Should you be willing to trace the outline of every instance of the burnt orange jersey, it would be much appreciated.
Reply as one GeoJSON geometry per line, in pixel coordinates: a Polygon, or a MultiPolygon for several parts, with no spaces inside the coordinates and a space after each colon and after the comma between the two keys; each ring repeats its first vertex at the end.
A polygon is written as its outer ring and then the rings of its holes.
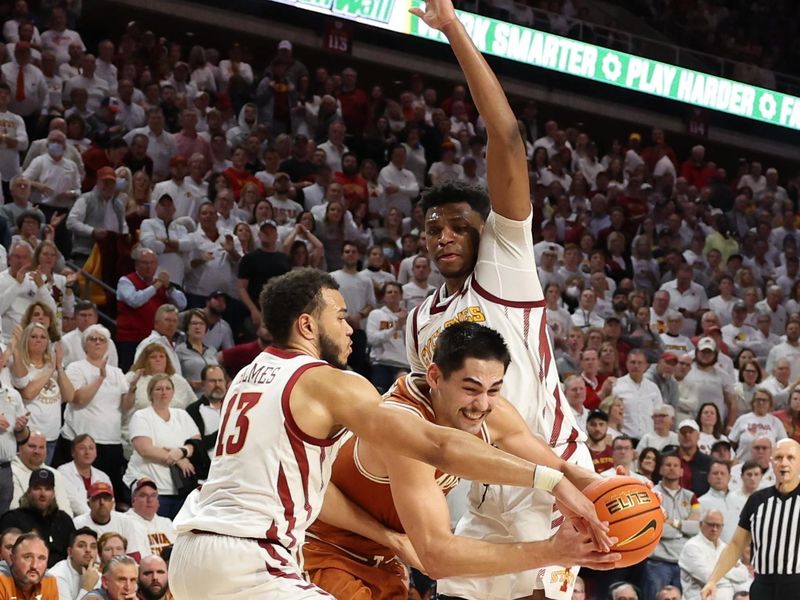
{"type": "MultiPolygon", "coordinates": [[[[404,529],[393,503],[389,478],[371,474],[361,464],[358,457],[359,440],[354,435],[343,446],[333,466],[331,480],[349,500],[357,505],[386,527],[402,533],[404,529]]],[[[376,557],[390,558],[392,554],[387,548],[352,532],[337,528],[317,520],[308,531],[308,537],[320,540],[359,557],[371,560],[376,557]]],[[[435,416],[428,395],[429,390],[424,378],[413,378],[409,375],[397,381],[384,397],[384,403],[408,412],[415,417],[434,422],[435,416]]],[[[435,476],[438,485],[445,495],[458,484],[459,478],[436,469],[435,476]]],[[[489,444],[490,438],[485,422],[478,436],[489,444]]]]}
{"type": "Polygon", "coordinates": [[[56,578],[50,575],[45,575],[42,579],[40,583],[30,590],[26,591],[18,589],[16,583],[8,565],[7,566],[4,562],[0,568],[0,600],[59,600],[59,595],[56,582],[56,578]]]}

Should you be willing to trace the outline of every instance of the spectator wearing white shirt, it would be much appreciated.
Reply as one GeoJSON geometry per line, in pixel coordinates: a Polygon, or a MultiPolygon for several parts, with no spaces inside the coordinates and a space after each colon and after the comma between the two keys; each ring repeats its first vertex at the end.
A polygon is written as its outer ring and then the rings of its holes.
{"type": "Polygon", "coordinates": [[[204,202],[198,210],[198,228],[191,234],[193,249],[189,257],[190,269],[186,277],[185,287],[193,308],[205,306],[205,299],[211,294],[219,290],[234,298],[238,298],[238,265],[242,256],[242,248],[238,239],[228,232],[219,230],[217,224],[218,215],[215,206],[209,202],[204,202]]]}
{"type": "Polygon", "coordinates": [[[219,63],[219,71],[222,81],[229,86],[231,85],[231,78],[236,79],[249,85],[253,83],[254,78],[252,68],[250,65],[242,60],[243,54],[240,47],[237,42],[231,48],[228,59],[221,60],[219,63]]]}
{"type": "Polygon", "coordinates": [[[684,318],[682,314],[675,310],[669,310],[667,314],[667,331],[661,334],[661,342],[665,351],[670,351],[678,354],[693,353],[695,348],[690,338],[683,334],[684,326],[684,318]]]}
{"type": "Polygon", "coordinates": [[[676,279],[662,285],[661,290],[667,291],[670,296],[670,307],[682,313],[685,319],[682,331],[685,336],[694,336],[698,321],[704,311],[708,309],[708,299],[705,289],[699,284],[693,281],[693,271],[691,265],[682,262],[677,268],[676,279]]]}
{"type": "Polygon", "coordinates": [[[134,363],[146,348],[151,344],[156,343],[163,347],[177,374],[182,376],[180,362],[175,351],[175,346],[183,334],[178,332],[179,310],[175,305],[169,304],[163,304],[156,310],[153,331],[138,344],[134,356],[134,363]]]}
{"type": "Polygon", "coordinates": [[[169,547],[173,545],[177,536],[177,532],[171,519],[157,514],[160,505],[157,485],[155,481],[146,477],[140,477],[133,486],[131,508],[126,514],[135,522],[146,530],[152,553],[159,556],[169,547]]]}
{"type": "Polygon", "coordinates": [[[138,554],[140,558],[152,555],[145,530],[125,513],[114,511],[116,502],[113,487],[106,483],[100,482],[92,485],[88,491],[90,511],[72,519],[76,529],[83,527],[88,527],[101,535],[107,532],[113,532],[121,535],[128,541],[127,552],[131,554],[138,554]]]}
{"type": "Polygon", "coordinates": [[[563,383],[565,399],[566,398],[577,424],[581,431],[586,432],[587,424],[587,419],[590,411],[585,406],[587,392],[585,379],[578,375],[572,375],[567,377],[563,383]]]}
{"type": "Polygon", "coordinates": [[[13,479],[13,497],[9,508],[14,509],[19,507],[20,500],[28,489],[32,473],[40,469],[45,469],[53,474],[54,480],[55,498],[59,508],[71,517],[75,514],[73,508],[79,508],[81,500],[71,494],[71,488],[62,475],[53,468],[45,464],[47,444],[45,436],[40,432],[32,431],[26,442],[20,445],[17,456],[12,460],[10,466],[13,479]]]}
{"type": "Polygon", "coordinates": [[[645,433],[640,439],[636,447],[637,453],[645,448],[650,447],[655,448],[659,453],[666,445],[678,445],[678,436],[677,432],[671,430],[674,424],[674,408],[667,403],[653,409],[652,420],[653,418],[653,430],[645,433]]]}
{"type": "Polygon", "coordinates": [[[332,173],[342,172],[342,157],[344,153],[349,152],[348,147],[344,144],[344,140],[346,132],[345,124],[341,121],[335,121],[328,126],[328,137],[326,141],[318,145],[317,148],[323,150],[326,156],[326,161],[332,173]]]}
{"type": "Polygon", "coordinates": [[[173,135],[164,129],[165,125],[164,112],[158,107],[152,107],[147,112],[147,125],[130,131],[123,138],[130,148],[133,138],[138,134],[144,134],[148,137],[147,154],[153,162],[153,181],[162,181],[168,177],[170,160],[177,154],[177,147],[173,135]]]}
{"type": "Polygon", "coordinates": [[[405,310],[409,312],[418,306],[430,295],[437,289],[428,282],[431,271],[430,260],[425,256],[417,256],[413,258],[412,271],[412,276],[411,280],[402,286],[404,306],[405,310]]]}
{"type": "Polygon", "coordinates": [[[737,403],[734,388],[734,382],[732,378],[718,363],[719,351],[715,341],[709,337],[702,337],[698,342],[693,365],[691,369],[682,382],[682,386],[686,395],[682,394],[677,409],[677,416],[678,420],[689,419],[694,419],[698,413],[699,405],[705,402],[713,402],[719,410],[721,418],[728,428],[732,425],[737,416],[737,403]]]}
{"type": "Polygon", "coordinates": [[[57,65],[55,56],[51,51],[47,51],[42,54],[40,67],[47,91],[47,95],[43,109],[43,113],[48,114],[61,114],[64,112],[62,91],[64,82],[57,72],[57,65]]]}
{"type": "Polygon", "coordinates": [[[720,326],[723,327],[731,322],[731,315],[733,306],[738,300],[734,294],[735,289],[733,277],[728,274],[724,274],[718,279],[719,295],[709,298],[709,310],[713,311],[718,317],[720,321],[720,326]]]}
{"type": "Polygon", "coordinates": [[[581,292],[578,306],[572,315],[572,323],[577,327],[581,328],[584,332],[593,327],[604,327],[605,321],[602,316],[596,311],[597,297],[595,293],[592,289],[586,289],[581,292]]]}
{"type": "Polygon", "coordinates": [[[771,315],[771,328],[772,332],[778,335],[783,335],[785,331],[788,316],[785,308],[782,304],[783,298],[783,293],[779,285],[770,285],[767,290],[765,299],[756,303],[756,308],[759,312],[771,315]]]}
{"type": "Polygon", "coordinates": [[[785,341],[773,347],[769,352],[766,363],[766,372],[772,372],[778,359],[783,358],[789,361],[790,370],[790,374],[789,378],[794,381],[800,378],[800,319],[793,317],[787,321],[785,332],[785,341]]]}
{"type": "Polygon", "coordinates": [[[8,256],[9,267],[0,274],[0,316],[2,316],[2,340],[4,344],[8,344],[15,327],[20,324],[24,314],[32,302],[40,302],[51,308],[54,314],[57,310],[55,302],[46,283],[38,271],[31,271],[30,267],[33,257],[33,251],[30,245],[24,241],[19,241],[12,243],[8,256]]]}
{"type": "MultiPolygon", "coordinates": [[[[13,4],[13,10],[12,17],[4,22],[2,30],[3,38],[9,42],[15,42],[19,40],[18,31],[20,24],[24,23],[31,22],[31,17],[28,4],[26,0],[16,0],[13,4]]],[[[38,46],[41,42],[41,37],[38,27],[34,26],[34,30],[32,40],[38,46]]]]}
{"type": "Polygon", "coordinates": [[[40,194],[39,206],[48,217],[59,210],[64,211],[71,208],[80,194],[80,175],[77,165],[64,157],[66,146],[66,136],[60,130],[53,130],[48,133],[47,153],[34,159],[24,172],[24,176],[31,182],[33,190],[40,194]]]}
{"type": "Polygon", "coordinates": [[[98,43],[98,55],[96,61],[96,75],[105,81],[108,85],[110,93],[116,93],[118,77],[118,69],[113,63],[115,49],[112,41],[106,39],[98,43]]]}
{"type": "Polygon", "coordinates": [[[713,460],[708,475],[709,490],[698,498],[701,509],[701,515],[713,510],[719,511],[724,516],[725,524],[722,529],[721,538],[726,543],[730,541],[736,529],[738,522],[738,518],[747,498],[739,492],[732,492],[728,489],[731,476],[731,465],[728,461],[713,460]]]}
{"type": "Polygon", "coordinates": [[[747,497],[757,490],[766,488],[775,485],[776,479],[770,458],[772,451],[772,442],[768,437],[754,439],[751,448],[753,458],[742,463],[735,463],[731,469],[731,479],[729,483],[729,490],[738,492],[747,497]]]}
{"type": "Polygon", "coordinates": [[[10,88],[10,107],[13,112],[21,116],[31,129],[45,107],[48,95],[47,88],[43,75],[40,69],[31,63],[31,49],[30,42],[16,42],[14,53],[15,61],[4,64],[0,69],[4,81],[10,88]]]}
{"type": "MultiPolygon", "coordinates": [[[[452,142],[446,141],[441,145],[441,153],[440,160],[432,164],[428,171],[432,186],[439,186],[445,183],[463,180],[464,176],[464,170],[462,166],[456,162],[456,147],[452,142]]],[[[404,214],[409,217],[409,212],[404,214]]]]}
{"type": "Polygon", "coordinates": [[[158,258],[158,269],[171,273],[171,279],[177,286],[183,286],[184,276],[187,265],[189,252],[194,248],[187,229],[181,220],[175,220],[176,210],[172,197],[167,194],[162,194],[155,202],[156,217],[144,220],[140,225],[139,240],[142,245],[154,251],[158,258]]]}
{"type": "Polygon", "coordinates": [[[79,33],[67,28],[67,17],[65,9],[59,6],[52,8],[50,23],[50,28],[41,35],[42,46],[46,49],[50,50],[55,54],[59,64],[66,63],[69,59],[68,47],[73,43],[80,44],[81,49],[85,50],[85,46],[79,33]]]}
{"type": "Polygon", "coordinates": [[[654,409],[661,406],[663,402],[658,386],[644,376],[647,366],[646,354],[641,349],[633,349],[628,353],[626,365],[628,374],[618,379],[613,388],[613,394],[623,400],[624,408],[623,433],[638,441],[644,434],[653,430],[652,416],[654,409]]]}
{"type": "Polygon", "coordinates": [[[48,570],[48,574],[56,579],[59,600],[81,600],[90,592],[98,587],[101,575],[97,565],[98,554],[97,549],[97,532],[88,527],[83,527],[70,533],[67,551],[68,557],[58,562],[48,570]]]}
{"type": "Polygon", "coordinates": [[[371,379],[375,386],[382,392],[386,392],[401,372],[409,370],[405,349],[405,328],[408,312],[402,308],[403,294],[402,286],[394,281],[387,281],[384,285],[383,306],[370,312],[367,318],[366,330],[367,340],[370,346],[371,370],[371,379]]]}
{"type": "Polygon", "coordinates": [[[107,81],[96,74],[96,59],[94,55],[86,53],[82,59],[81,74],[74,77],[65,82],[63,96],[64,100],[69,100],[73,90],[78,88],[86,90],[88,96],[87,107],[91,112],[97,111],[103,99],[111,94],[111,90],[107,81]]]}
{"type": "Polygon", "coordinates": [[[71,444],[71,453],[73,460],[58,467],[57,471],[61,474],[71,490],[70,495],[81,500],[74,514],[79,515],[89,511],[88,500],[88,488],[95,483],[104,482],[111,485],[111,481],[107,474],[93,466],[97,458],[97,449],[96,444],[91,435],[84,433],[75,437],[71,444]]]}
{"type": "MultiPolygon", "coordinates": [[[[685,542],[679,557],[680,576],[683,600],[701,600],[701,591],[708,581],[727,544],[720,538],[723,528],[738,525],[738,516],[726,515],[718,510],[710,510],[703,515],[699,524],[700,532],[685,542]],[[733,519],[734,523],[728,523],[733,519]]],[[[728,571],[716,584],[715,600],[731,600],[736,589],[744,589],[749,577],[748,568],[738,560],[736,566],[728,571]]]]}
{"type": "Polygon", "coordinates": [[[737,445],[736,457],[739,462],[743,462],[751,458],[751,447],[757,439],[767,438],[773,446],[778,440],[787,437],[785,428],[781,420],[773,414],[774,402],[772,394],[762,387],[755,390],[751,404],[752,412],[746,413],[737,418],[728,436],[731,442],[737,445]]]}
{"type": "Polygon", "coordinates": [[[406,150],[401,144],[396,144],[388,149],[388,154],[390,162],[380,170],[378,182],[384,190],[385,195],[378,212],[384,216],[390,208],[397,208],[405,216],[410,216],[412,203],[415,198],[419,195],[420,187],[413,173],[405,168],[406,150]]]}
{"type": "Polygon", "coordinates": [[[173,200],[175,212],[174,218],[188,217],[195,220],[200,203],[204,200],[193,193],[186,181],[187,165],[187,158],[181,155],[176,155],[171,158],[169,162],[171,178],[156,184],[153,189],[151,197],[155,202],[151,202],[151,208],[150,217],[155,217],[158,198],[168,195],[173,200]]]}
{"type": "Polygon", "coordinates": [[[117,121],[127,132],[144,126],[146,118],[144,109],[139,104],[135,103],[133,99],[135,88],[133,82],[128,79],[121,79],[118,84],[118,105],[119,111],[117,115],[117,121]]]}
{"type": "Polygon", "coordinates": [[[3,183],[3,198],[7,203],[9,190],[8,185],[12,178],[20,173],[20,153],[25,151],[29,145],[24,120],[16,113],[8,109],[11,99],[11,90],[7,83],[0,82],[0,177],[3,183]]]}

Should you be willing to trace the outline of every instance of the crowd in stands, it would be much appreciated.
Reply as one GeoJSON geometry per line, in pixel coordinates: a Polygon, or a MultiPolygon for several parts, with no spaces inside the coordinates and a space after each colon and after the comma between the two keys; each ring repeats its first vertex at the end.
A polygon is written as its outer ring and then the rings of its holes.
{"type": "MultiPolygon", "coordinates": [[[[175,535],[171,519],[208,469],[228,381],[271,341],[257,307],[260,290],[270,278],[304,266],[328,270],[340,284],[354,333],[350,366],[384,390],[408,367],[405,349],[406,318],[443,281],[428,253],[420,195],[432,185],[486,186],[485,130],[462,84],[443,94],[420,74],[409,74],[406,88],[391,98],[380,84],[366,85],[344,58],[333,68],[303,64],[290,40],[280,40],[266,66],[247,63],[248,49],[236,43],[226,54],[199,45],[188,48],[132,23],[114,39],[100,39],[95,55],[71,24],[80,16],[59,6],[35,15],[19,0],[2,28],[6,44],[0,86],[0,243],[0,311],[3,355],[0,364],[0,546],[13,580],[17,548],[44,543],[61,598],[76,598],[100,585],[110,599],[115,585],[151,586],[149,599],[166,594],[164,563],[175,535]],[[106,314],[116,317],[114,333],[100,321],[106,314]],[[111,287],[93,285],[80,268],[111,287]]],[[[679,157],[660,129],[603,142],[587,131],[541,119],[534,101],[521,105],[518,125],[529,155],[536,260],[547,305],[547,320],[567,401],[588,437],[597,472],[611,474],[618,465],[656,483],[670,510],[664,538],[652,557],[634,570],[585,574],[585,598],[599,598],[614,584],[643,587],[643,600],[683,587],[687,599],[705,575],[690,554],[702,534],[716,549],[729,538],[744,498],[775,480],[769,466],[770,448],[781,437],[800,438],[800,299],[796,188],[756,160],[743,160],[728,171],[698,146],[679,157]]],[[[744,564],[728,581],[732,595],[753,573],[744,564]]]]}

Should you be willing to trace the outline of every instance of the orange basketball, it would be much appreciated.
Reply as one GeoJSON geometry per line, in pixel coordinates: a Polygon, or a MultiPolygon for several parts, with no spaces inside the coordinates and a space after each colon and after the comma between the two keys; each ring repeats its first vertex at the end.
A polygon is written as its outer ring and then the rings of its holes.
{"type": "Polygon", "coordinates": [[[658,497],[644,484],[634,477],[617,477],[605,478],[595,482],[586,487],[583,492],[595,505],[596,512],[600,520],[609,522],[609,535],[619,540],[611,550],[622,554],[622,559],[614,563],[617,568],[626,567],[639,563],[650,555],[659,541],[663,530],[664,517],[658,497]]]}

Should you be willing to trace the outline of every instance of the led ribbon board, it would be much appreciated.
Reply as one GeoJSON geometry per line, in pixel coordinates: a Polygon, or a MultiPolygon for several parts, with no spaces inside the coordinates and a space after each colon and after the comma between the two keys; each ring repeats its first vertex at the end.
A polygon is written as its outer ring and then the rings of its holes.
{"type": "MultiPolygon", "coordinates": [[[[486,54],[656,96],[800,131],[800,98],[786,94],[598,46],[462,11],[456,11],[477,47],[486,54]]],[[[440,32],[430,29],[419,19],[407,12],[410,7],[424,5],[420,0],[268,0],[397,32],[440,42],[447,41],[440,32]]]]}

